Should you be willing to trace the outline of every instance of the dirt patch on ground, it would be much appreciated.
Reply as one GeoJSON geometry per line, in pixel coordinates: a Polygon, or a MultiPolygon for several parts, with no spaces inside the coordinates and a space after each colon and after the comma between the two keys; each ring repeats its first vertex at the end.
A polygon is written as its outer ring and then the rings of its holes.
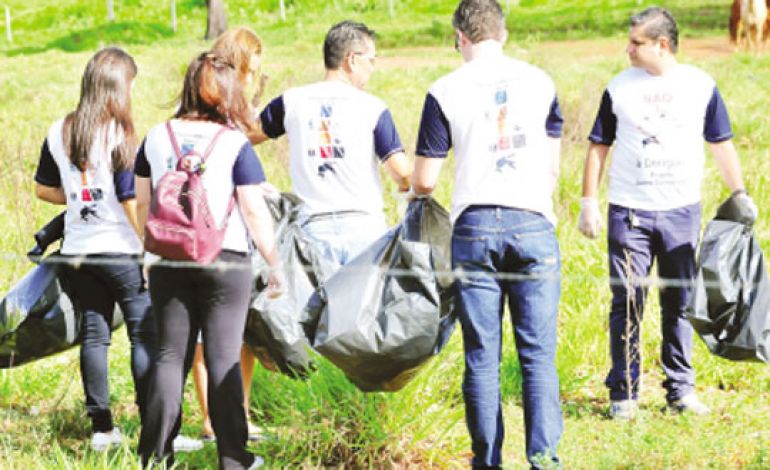
{"type": "MultiPolygon", "coordinates": [[[[553,58],[562,59],[566,62],[589,59],[600,59],[616,57],[621,57],[625,54],[626,40],[622,38],[557,41],[541,42],[525,48],[529,50],[531,55],[545,54],[553,58]]],[[[449,45],[444,47],[428,47],[389,49],[379,51],[377,62],[378,68],[390,69],[447,65],[451,66],[453,61],[459,65],[461,61],[459,54],[449,45]]],[[[711,37],[707,38],[682,39],[680,46],[680,54],[692,59],[722,57],[734,53],[734,47],[729,41],[727,37],[711,37]]],[[[514,42],[507,47],[517,47],[514,42]]]]}

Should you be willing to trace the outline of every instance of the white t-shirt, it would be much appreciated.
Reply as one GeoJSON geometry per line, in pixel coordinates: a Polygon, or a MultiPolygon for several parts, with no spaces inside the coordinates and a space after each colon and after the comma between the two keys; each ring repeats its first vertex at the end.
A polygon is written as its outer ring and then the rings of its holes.
{"type": "Polygon", "coordinates": [[[112,151],[121,143],[123,136],[112,122],[98,134],[92,146],[86,171],[82,172],[72,164],[64,148],[62,119],[52,125],[42,149],[35,180],[42,185],[63,188],[67,201],[64,237],[61,253],[67,255],[79,255],[105,253],[136,254],[142,252],[142,246],[122,207],[121,202],[135,197],[132,169],[113,173],[111,157],[112,151]]]}
{"type": "MultiPolygon", "coordinates": [[[[234,194],[236,186],[258,184],[265,181],[264,173],[260,161],[245,135],[237,130],[229,129],[220,136],[206,162],[202,178],[210,208],[218,227],[222,226],[230,201],[234,194]]],[[[177,158],[164,122],[155,126],[150,130],[140,148],[136,166],[136,175],[143,177],[151,177],[153,187],[167,171],[176,168],[177,158]]],[[[206,121],[193,121],[175,119],[170,122],[182,154],[193,150],[202,156],[216,133],[221,129],[221,125],[206,121]]],[[[240,211],[236,203],[228,221],[222,248],[234,251],[249,252],[248,234],[240,211]]]]}
{"type": "Polygon", "coordinates": [[[289,141],[289,169],[293,192],[303,200],[307,214],[355,210],[377,215],[382,215],[383,200],[378,164],[403,148],[391,116],[383,101],[348,84],[338,81],[323,81],[286,91],[283,95],[271,101],[261,113],[260,118],[263,130],[272,139],[287,133],[289,141]]]}
{"type": "Polygon", "coordinates": [[[732,138],[729,118],[721,97],[712,78],[700,69],[689,65],[678,64],[664,75],[657,76],[651,75],[643,69],[634,67],[625,70],[612,80],[605,91],[595,125],[589,138],[592,142],[614,146],[609,172],[609,202],[626,207],[645,210],[668,210],[700,202],[700,189],[704,171],[704,139],[710,142],[720,142],[732,138]]]}
{"type": "Polygon", "coordinates": [[[456,162],[451,215],[453,222],[470,205],[492,205],[522,209],[540,213],[555,225],[556,221],[552,200],[552,154],[548,139],[561,137],[562,120],[553,81],[547,74],[535,66],[495,53],[476,58],[435,82],[430,88],[425,103],[421,120],[416,153],[424,158],[445,158],[453,145],[456,162]]]}

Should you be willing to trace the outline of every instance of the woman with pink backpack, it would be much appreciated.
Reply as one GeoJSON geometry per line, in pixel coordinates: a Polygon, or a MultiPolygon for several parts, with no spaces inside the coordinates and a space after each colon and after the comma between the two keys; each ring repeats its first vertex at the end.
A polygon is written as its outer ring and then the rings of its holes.
{"type": "Polygon", "coordinates": [[[258,468],[264,461],[246,450],[247,432],[239,358],[253,277],[249,254],[249,235],[269,266],[268,288],[280,293],[282,281],[273,235],[272,219],[259,186],[265,179],[261,164],[246,135],[252,129],[253,120],[234,66],[216,55],[204,52],[188,65],[179,108],[174,118],[151,129],[140,148],[135,169],[139,220],[145,227],[145,247],[162,258],[150,268],[149,287],[158,329],[158,354],[149,391],[147,419],[143,422],[138,451],[144,464],[164,461],[169,466],[173,464],[172,440],[180,428],[183,386],[192,358],[198,332],[203,334],[212,426],[216,434],[220,469],[258,468]]]}

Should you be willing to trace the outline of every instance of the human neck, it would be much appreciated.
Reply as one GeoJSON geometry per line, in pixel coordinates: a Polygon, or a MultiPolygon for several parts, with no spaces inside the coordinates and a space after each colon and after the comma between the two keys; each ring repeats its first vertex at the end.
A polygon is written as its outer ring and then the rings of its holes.
{"type": "Polygon", "coordinates": [[[469,62],[478,58],[491,57],[502,55],[503,51],[503,45],[500,41],[492,39],[487,39],[471,45],[466,60],[469,62]]]}

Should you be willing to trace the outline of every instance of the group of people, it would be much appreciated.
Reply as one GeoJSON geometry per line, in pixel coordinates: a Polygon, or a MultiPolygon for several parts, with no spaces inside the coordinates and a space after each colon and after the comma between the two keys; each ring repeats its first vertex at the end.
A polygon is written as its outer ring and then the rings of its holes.
{"type": "MultiPolygon", "coordinates": [[[[114,303],[121,305],[131,343],[132,370],[142,425],[138,449],[143,463],[173,462],[174,442],[180,430],[182,389],[197,348],[202,349],[199,377],[207,379],[208,410],[222,468],[257,468],[263,461],[245,449],[250,432],[247,413],[253,358],[241,348],[252,277],[248,255],[252,243],[270,266],[268,285],[279,293],[283,282],[265,194],[272,190],[252,145],[287,134],[289,145],[289,170],[293,192],[303,200],[301,223],[309,238],[340,268],[386,231],[379,165],[410,198],[428,195],[435,189],[443,162],[453,148],[455,163],[452,203],[452,265],[466,274],[456,282],[465,356],[463,392],[475,468],[499,468],[504,431],[500,392],[501,333],[504,303],[508,302],[522,374],[527,458],[534,468],[559,464],[557,449],[563,426],[555,361],[561,264],[552,195],[558,180],[563,121],[554,81],[541,69],[505,55],[506,30],[503,12],[496,0],[462,0],[452,16],[457,48],[465,63],[430,86],[423,105],[414,163],[407,157],[387,105],[364,89],[375,67],[375,34],[364,24],[346,21],[331,27],[322,46],[326,73],[320,82],[287,90],[258,113],[246,97],[260,65],[261,42],[245,27],[227,32],[210,51],[199,55],[189,64],[174,118],[152,128],[138,146],[131,117],[130,92],[137,69],[131,57],[118,47],[100,50],[86,66],[78,108],[51,127],[42,149],[36,176],[38,198],[68,207],[62,255],[76,257],[75,292],[85,311],[81,369],[95,448],[105,448],[121,439],[108,407],[107,354],[114,303]],[[229,268],[215,271],[204,265],[150,264],[147,293],[139,262],[145,223],[157,182],[176,166],[179,150],[205,155],[202,176],[212,214],[227,230],[218,260],[229,268]]],[[[653,6],[631,17],[627,50],[631,65],[610,82],[601,98],[585,161],[579,230],[591,239],[600,233],[601,220],[597,192],[612,147],[609,172],[608,249],[612,296],[609,325],[612,366],[607,378],[612,419],[632,419],[636,411],[639,385],[639,324],[647,290],[635,280],[647,276],[655,259],[660,278],[684,281],[661,290],[662,358],[669,409],[676,412],[709,413],[694,391],[691,326],[685,317],[700,226],[700,195],[706,139],[729,190],[754,207],[744,186],[726,107],[712,78],[698,68],[677,63],[678,29],[670,12],[653,6]]]]}

